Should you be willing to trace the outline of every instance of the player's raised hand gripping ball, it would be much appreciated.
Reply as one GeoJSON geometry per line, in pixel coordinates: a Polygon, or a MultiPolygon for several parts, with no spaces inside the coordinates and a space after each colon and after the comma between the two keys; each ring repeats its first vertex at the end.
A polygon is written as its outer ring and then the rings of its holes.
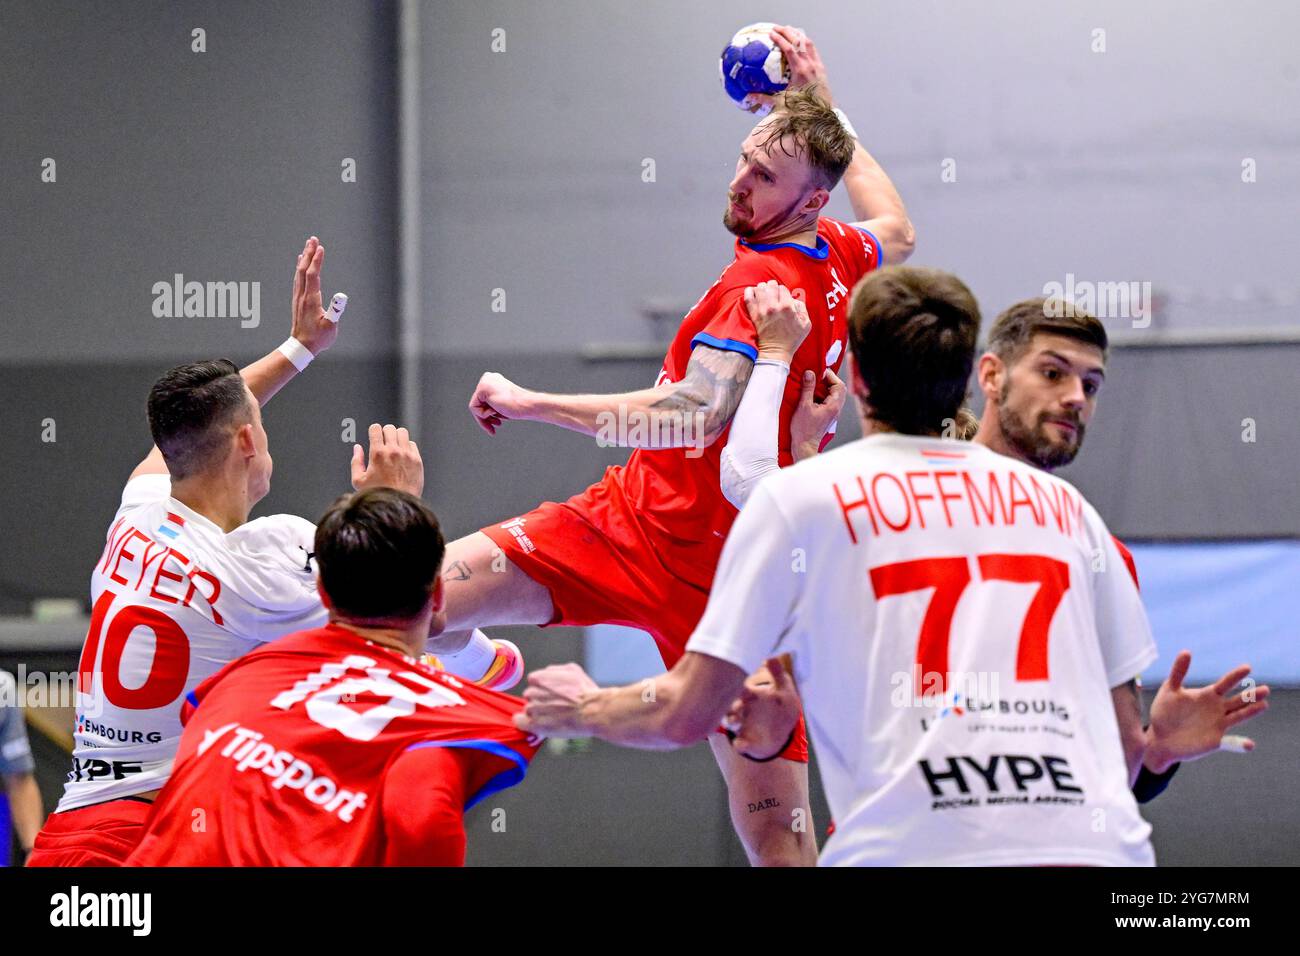
{"type": "Polygon", "coordinates": [[[722,52],[719,63],[720,78],[727,94],[740,108],[757,115],[766,115],[771,109],[773,95],[784,90],[790,82],[791,75],[782,53],[771,34],[776,25],[767,21],[744,26],[733,36],[722,52]]]}
{"type": "Polygon", "coordinates": [[[773,41],[783,55],[789,76],[788,88],[797,90],[816,84],[820,89],[822,98],[829,102],[833,101],[827,78],[826,68],[812,39],[802,29],[792,26],[778,26],[773,27],[771,34],[773,41]]]}

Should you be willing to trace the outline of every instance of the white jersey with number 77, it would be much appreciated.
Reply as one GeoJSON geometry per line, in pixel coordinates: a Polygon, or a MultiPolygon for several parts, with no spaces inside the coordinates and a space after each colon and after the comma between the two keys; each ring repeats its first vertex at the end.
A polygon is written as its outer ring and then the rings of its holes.
{"type": "Polygon", "coordinates": [[[836,827],[819,860],[822,865],[1153,865],[1149,826],[1140,816],[1131,790],[1110,688],[1126,683],[1156,659],[1156,650],[1136,586],[1100,516],[1069,483],[970,442],[878,433],[771,475],[754,491],[728,537],[706,612],[686,649],[730,661],[751,674],[772,653],[791,651],[812,739],[836,827]]]}
{"type": "Polygon", "coordinates": [[[63,811],[158,789],[167,781],[182,729],[180,714],[185,695],[218,669],[259,644],[295,631],[324,626],[328,617],[316,590],[314,565],[309,559],[315,529],[311,522],[288,514],[252,520],[228,534],[217,525],[170,496],[170,477],[153,473],[129,481],[92,577],[92,616],[79,664],[73,766],[57,809],[63,811]]]}

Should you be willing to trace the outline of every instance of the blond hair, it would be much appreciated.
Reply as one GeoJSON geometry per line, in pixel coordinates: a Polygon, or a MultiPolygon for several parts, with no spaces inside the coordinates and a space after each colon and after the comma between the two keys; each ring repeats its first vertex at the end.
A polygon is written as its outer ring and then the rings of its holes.
{"type": "Polygon", "coordinates": [[[769,149],[778,144],[788,155],[805,159],[818,186],[831,191],[840,182],[853,157],[856,141],[844,127],[817,85],[813,85],[796,90],[788,90],[775,95],[773,108],[765,129],[766,135],[762,145],[769,149]],[[793,146],[793,152],[785,145],[787,141],[793,146]]]}

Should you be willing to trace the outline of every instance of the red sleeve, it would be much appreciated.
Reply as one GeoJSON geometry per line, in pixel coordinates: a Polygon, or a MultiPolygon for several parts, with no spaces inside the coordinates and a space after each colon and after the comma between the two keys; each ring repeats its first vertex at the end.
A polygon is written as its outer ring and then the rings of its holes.
{"type": "Polygon", "coordinates": [[[1116,537],[1112,535],[1112,539],[1117,548],[1129,571],[1135,585],[1140,589],[1137,570],[1134,557],[1127,547],[1116,537]]]}
{"type": "Polygon", "coordinates": [[[843,277],[847,286],[852,289],[863,276],[883,266],[883,248],[873,233],[860,224],[848,223],[823,217],[822,222],[823,226],[822,233],[852,270],[851,276],[843,277]]]}
{"type": "Polygon", "coordinates": [[[863,274],[880,268],[884,265],[883,260],[883,249],[880,243],[873,233],[861,225],[852,225],[852,229],[857,235],[861,249],[861,254],[855,257],[855,261],[861,260],[863,264],[863,274]]]}
{"type": "Polygon", "coordinates": [[[387,866],[463,866],[465,851],[463,810],[468,764],[464,754],[443,748],[425,748],[405,752],[390,766],[385,776],[382,797],[382,823],[385,840],[383,864],[387,866]]]}
{"type": "Polygon", "coordinates": [[[183,698],[180,718],[182,725],[186,725],[202,701],[212,689],[219,680],[223,678],[235,662],[231,662],[204,680],[192,691],[183,698]]]}
{"type": "Polygon", "coordinates": [[[706,324],[691,340],[692,349],[701,344],[720,349],[739,352],[756,361],[758,354],[757,332],[748,314],[744,301],[744,288],[763,280],[756,279],[749,283],[724,290],[712,301],[705,304],[713,313],[706,324]]]}
{"type": "Polygon", "coordinates": [[[463,866],[465,855],[464,807],[469,797],[479,792],[492,778],[515,766],[500,757],[475,749],[432,746],[408,750],[393,762],[385,775],[382,798],[382,815],[385,840],[383,864],[387,866],[463,866]]]}

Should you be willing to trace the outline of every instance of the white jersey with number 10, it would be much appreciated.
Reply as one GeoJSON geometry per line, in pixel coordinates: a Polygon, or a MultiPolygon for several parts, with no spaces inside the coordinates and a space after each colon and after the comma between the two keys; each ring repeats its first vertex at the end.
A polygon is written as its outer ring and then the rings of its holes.
{"type": "Polygon", "coordinates": [[[1153,662],[1157,653],[1135,585],[1102,519],[1070,484],[976,444],[914,436],[876,434],[772,475],[754,491],[728,538],[705,615],[686,649],[731,661],[751,674],[772,653],[790,651],[836,828],[821,857],[821,864],[1151,865],[1150,830],[1131,795],[1111,692],[1153,662]]]}
{"type": "Polygon", "coordinates": [[[257,519],[228,534],[214,523],[171,497],[168,475],[144,475],[129,481],[92,578],[92,615],[79,666],[73,764],[58,810],[63,811],[158,789],[167,781],[182,728],[179,716],[185,695],[218,669],[259,644],[298,630],[323,626],[328,617],[315,588],[315,570],[309,559],[315,527],[304,519],[286,514],[257,519]]]}

